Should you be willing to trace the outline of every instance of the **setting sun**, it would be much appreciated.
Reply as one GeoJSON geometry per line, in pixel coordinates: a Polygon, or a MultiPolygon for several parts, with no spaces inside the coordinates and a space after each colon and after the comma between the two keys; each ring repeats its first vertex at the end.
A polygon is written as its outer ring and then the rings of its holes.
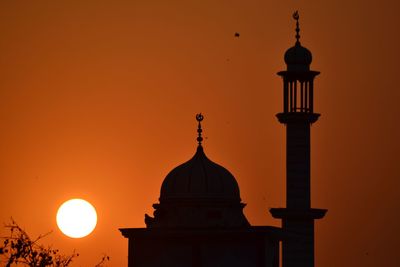
{"type": "Polygon", "coordinates": [[[56,219],[59,229],[66,235],[72,238],[80,238],[84,237],[88,235],[93,231],[96,226],[97,222],[97,214],[95,208],[88,202],[82,199],[72,199],[63,203],[58,210],[56,219]]]}

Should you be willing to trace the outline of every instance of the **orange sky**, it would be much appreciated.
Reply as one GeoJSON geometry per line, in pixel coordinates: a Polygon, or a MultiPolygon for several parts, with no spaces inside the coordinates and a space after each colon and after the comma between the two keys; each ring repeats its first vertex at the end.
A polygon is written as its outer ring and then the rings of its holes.
{"type": "Polygon", "coordinates": [[[254,1],[172,1],[85,1],[0,1],[0,222],[7,222],[10,215],[33,236],[53,230],[53,234],[42,240],[68,253],[75,248],[81,255],[74,266],[93,266],[104,252],[111,256],[110,266],[127,266],[127,242],[117,230],[121,227],[144,227],[144,213],[152,213],[151,205],[157,201],[162,180],[173,167],[189,159],[196,152],[196,112],[204,113],[204,148],[209,158],[229,169],[239,182],[246,215],[253,225],[281,225],[268,214],[269,207],[284,207],[285,130],[274,115],[282,110],[282,83],[276,72],[284,69],[283,53],[294,44],[294,22],[291,17],[294,10],[300,9],[301,42],[313,52],[312,69],[322,71],[315,84],[315,110],[323,115],[312,128],[312,199],[314,208],[329,208],[327,216],[316,224],[316,266],[397,266],[400,231],[398,225],[400,204],[399,143],[400,59],[400,2],[392,0],[370,1],[254,1]],[[56,226],[55,217],[58,205],[72,197],[85,198],[96,207],[99,217],[98,227],[89,237],[77,240],[63,236],[56,226]],[[234,32],[240,32],[240,38],[234,38],[234,32]]]}

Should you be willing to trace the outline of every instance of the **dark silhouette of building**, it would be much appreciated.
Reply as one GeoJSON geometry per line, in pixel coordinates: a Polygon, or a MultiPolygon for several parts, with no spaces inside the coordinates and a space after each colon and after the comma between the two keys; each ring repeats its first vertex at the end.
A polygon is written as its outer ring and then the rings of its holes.
{"type": "Polygon", "coordinates": [[[288,70],[277,73],[284,79],[284,112],[277,115],[280,122],[286,124],[287,132],[287,207],[269,210],[274,217],[282,219],[282,228],[269,226],[251,226],[243,213],[245,204],[241,202],[239,187],[233,175],[223,167],[209,160],[203,151],[201,122],[204,118],[200,113],[196,117],[198,124],[198,146],[195,155],[188,161],[172,170],[162,182],[159,203],[154,204],[154,217],[145,214],[146,228],[130,228],[120,229],[123,235],[129,239],[129,250],[128,259],[130,267],[245,267],[279,267],[279,242],[282,242],[282,262],[284,267],[298,266],[305,267],[314,267],[314,219],[322,218],[327,210],[311,209],[310,196],[310,124],[316,121],[319,115],[313,112],[313,79],[319,72],[309,70],[311,59],[311,53],[300,45],[299,38],[298,14],[296,12],[294,16],[297,21],[296,33],[296,44],[285,53],[285,60],[288,70]]]}

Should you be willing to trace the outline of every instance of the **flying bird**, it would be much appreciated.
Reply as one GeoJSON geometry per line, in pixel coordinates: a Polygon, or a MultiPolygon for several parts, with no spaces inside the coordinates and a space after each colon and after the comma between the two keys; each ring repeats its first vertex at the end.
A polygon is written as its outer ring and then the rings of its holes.
{"type": "Polygon", "coordinates": [[[235,38],[239,38],[240,37],[240,33],[239,32],[235,32],[234,36],[235,38]]]}

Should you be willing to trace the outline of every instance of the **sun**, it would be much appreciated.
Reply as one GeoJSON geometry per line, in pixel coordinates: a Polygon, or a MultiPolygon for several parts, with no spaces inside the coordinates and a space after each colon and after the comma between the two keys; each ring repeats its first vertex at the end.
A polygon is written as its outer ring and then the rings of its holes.
{"type": "Polygon", "coordinates": [[[84,237],[88,235],[95,229],[97,222],[97,214],[95,208],[88,202],[82,199],[70,199],[62,204],[58,210],[56,218],[57,224],[62,233],[72,238],[80,238],[84,237]]]}

